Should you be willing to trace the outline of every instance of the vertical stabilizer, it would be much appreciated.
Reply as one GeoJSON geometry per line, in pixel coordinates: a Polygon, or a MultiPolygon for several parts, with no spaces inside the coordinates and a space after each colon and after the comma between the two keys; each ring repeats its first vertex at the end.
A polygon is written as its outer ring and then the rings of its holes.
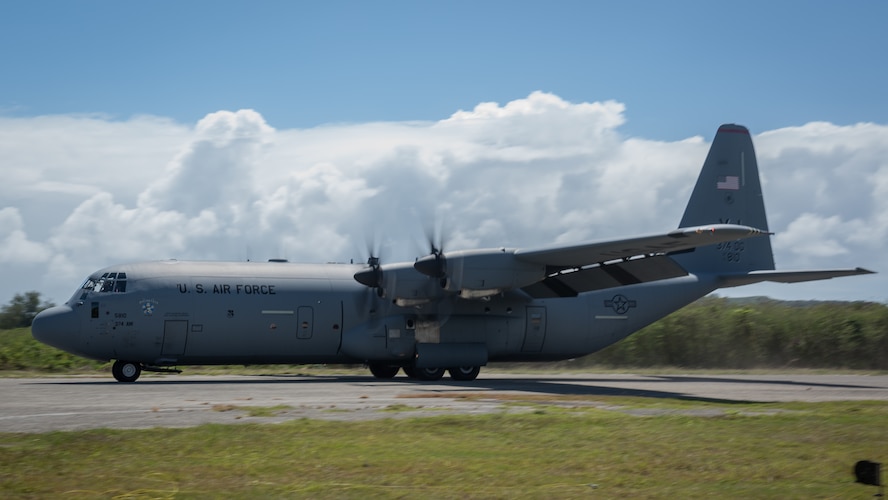
{"type": "MultiPolygon", "coordinates": [[[[679,227],[689,227],[717,223],[725,223],[749,226],[768,231],[768,226],[755,153],[748,129],[740,125],[726,124],[719,127],[708,154],[679,227]]],[[[774,270],[774,261],[769,237],[758,237],[699,248],[691,252],[674,256],[675,260],[693,273],[733,274],[757,270],[774,270]]]]}

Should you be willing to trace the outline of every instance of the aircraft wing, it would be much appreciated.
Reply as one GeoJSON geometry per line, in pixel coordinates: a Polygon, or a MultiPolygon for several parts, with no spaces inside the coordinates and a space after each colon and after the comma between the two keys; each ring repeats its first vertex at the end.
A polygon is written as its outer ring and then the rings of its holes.
{"type": "Polygon", "coordinates": [[[516,250],[514,255],[518,261],[545,265],[548,271],[544,279],[521,288],[533,298],[572,297],[584,292],[685,276],[689,273],[666,254],[688,250],[698,247],[770,234],[764,231],[746,226],[719,224],[679,229],[663,234],[565,246],[555,245],[543,248],[516,250]]]}
{"type": "MultiPolygon", "coordinates": [[[[666,233],[613,240],[521,249],[490,249],[432,254],[419,259],[411,265],[406,263],[367,268],[355,275],[355,279],[368,286],[384,289],[400,305],[420,306],[440,299],[447,293],[458,293],[461,298],[482,298],[518,288],[535,298],[575,297],[580,293],[686,276],[690,274],[674,256],[699,247],[769,235],[767,231],[748,226],[729,224],[712,224],[678,229],[666,233]]],[[[816,280],[871,273],[864,269],[852,269],[815,271],[756,271],[718,275],[724,286],[736,286],[764,281],[793,282],[816,280]]]]}
{"type": "Polygon", "coordinates": [[[504,248],[434,253],[418,259],[413,264],[401,263],[380,266],[374,263],[355,274],[355,279],[366,286],[379,289],[401,305],[421,305],[440,299],[447,293],[458,293],[461,298],[483,298],[518,288],[535,297],[568,297],[592,290],[688,275],[687,271],[666,254],[714,244],[770,234],[754,227],[729,224],[713,224],[678,229],[667,233],[614,240],[523,249],[508,249],[504,248]]]}
{"type": "Polygon", "coordinates": [[[567,245],[553,245],[545,247],[515,250],[514,255],[520,261],[543,265],[557,269],[578,268],[589,265],[638,256],[670,253],[723,242],[770,234],[754,227],[729,224],[708,225],[677,229],[668,233],[614,240],[567,245]]]}

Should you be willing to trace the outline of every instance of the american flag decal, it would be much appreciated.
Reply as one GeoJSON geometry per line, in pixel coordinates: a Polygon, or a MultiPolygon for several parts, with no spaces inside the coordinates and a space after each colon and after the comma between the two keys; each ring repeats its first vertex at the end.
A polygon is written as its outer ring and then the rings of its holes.
{"type": "Polygon", "coordinates": [[[739,176],[719,176],[717,180],[716,188],[720,190],[740,190],[739,180],[739,176]]]}

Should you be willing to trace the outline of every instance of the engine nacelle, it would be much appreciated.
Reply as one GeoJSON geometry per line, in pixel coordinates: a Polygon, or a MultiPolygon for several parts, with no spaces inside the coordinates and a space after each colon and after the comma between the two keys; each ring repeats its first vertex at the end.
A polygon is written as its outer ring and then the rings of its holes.
{"type": "Polygon", "coordinates": [[[441,284],[444,289],[451,292],[458,292],[465,298],[475,298],[493,295],[512,288],[520,288],[538,282],[546,277],[546,266],[520,261],[515,257],[513,249],[501,249],[450,252],[443,255],[446,263],[445,276],[441,284]]]}

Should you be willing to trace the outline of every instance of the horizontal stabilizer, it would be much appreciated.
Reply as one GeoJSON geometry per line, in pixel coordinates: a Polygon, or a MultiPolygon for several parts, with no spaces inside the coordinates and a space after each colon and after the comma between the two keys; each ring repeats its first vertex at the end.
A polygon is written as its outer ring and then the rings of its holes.
{"type": "Polygon", "coordinates": [[[875,272],[859,267],[852,269],[814,270],[792,271],[775,271],[771,270],[761,271],[754,271],[742,274],[724,275],[720,276],[721,281],[720,284],[724,287],[731,287],[757,283],[766,281],[784,283],[794,283],[829,279],[834,278],[870,274],[875,272]]]}

